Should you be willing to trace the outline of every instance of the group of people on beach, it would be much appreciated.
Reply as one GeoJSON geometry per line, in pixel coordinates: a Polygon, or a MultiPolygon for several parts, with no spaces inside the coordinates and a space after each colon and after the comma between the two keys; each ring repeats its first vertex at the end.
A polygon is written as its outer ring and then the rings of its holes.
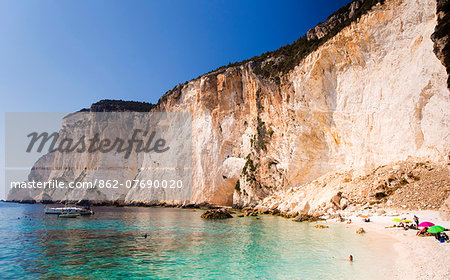
{"type": "Polygon", "coordinates": [[[406,230],[412,229],[417,230],[419,229],[417,225],[413,224],[409,225],[410,224],[405,224],[401,223],[396,227],[403,227],[405,231],[406,230]]]}
{"type": "Polygon", "coordinates": [[[423,227],[423,228],[419,230],[416,234],[418,236],[434,236],[436,239],[437,240],[441,242],[449,242],[449,238],[447,234],[444,232],[432,233],[428,232],[428,227],[423,227]]]}
{"type": "Polygon", "coordinates": [[[414,219],[414,223],[410,225],[409,222],[405,222],[405,221],[409,221],[405,217],[400,220],[398,225],[394,225],[391,227],[400,227],[404,229],[405,231],[411,229],[418,230],[419,228],[419,218],[416,216],[414,216],[413,221],[414,219]]]}
{"type": "MultiPolygon", "coordinates": [[[[450,242],[449,239],[448,235],[444,232],[429,232],[429,227],[425,226],[420,226],[419,222],[419,218],[415,215],[413,219],[414,221],[415,222],[410,225],[410,221],[405,218],[398,220],[400,224],[391,226],[391,228],[399,227],[404,229],[405,230],[414,229],[412,230],[417,230],[419,231],[415,234],[418,236],[433,236],[439,241],[442,243],[446,242],[450,242]]],[[[431,223],[425,222],[425,224],[429,224],[434,225],[431,223]]],[[[445,229],[446,231],[449,229],[445,229]]]]}
{"type": "MultiPolygon", "coordinates": [[[[441,242],[449,242],[449,238],[447,234],[445,232],[441,232],[433,233],[428,232],[429,227],[423,227],[419,230],[419,223],[419,219],[415,214],[413,219],[414,221],[416,223],[410,226],[409,225],[409,229],[415,229],[420,231],[418,231],[416,234],[418,236],[434,236],[436,239],[437,240],[441,242]]],[[[408,225],[404,225],[406,231],[408,229],[408,225]]],[[[405,219],[404,217],[403,221],[405,219]]]]}
{"type": "MultiPolygon", "coordinates": [[[[397,220],[393,219],[396,221],[400,221],[398,225],[394,225],[390,227],[385,227],[388,228],[397,227],[401,227],[405,230],[411,229],[415,230],[419,231],[415,234],[418,236],[434,236],[438,241],[442,243],[446,242],[450,242],[448,235],[444,232],[440,232],[434,233],[428,232],[429,227],[425,227],[421,226],[420,225],[421,229],[419,229],[419,219],[415,214],[413,220],[415,222],[410,225],[411,221],[408,221],[405,216],[402,220],[397,220]]],[[[366,215],[363,220],[365,222],[371,222],[371,221],[366,215]]],[[[349,261],[353,263],[353,257],[351,254],[349,257],[349,261]]],[[[352,219],[348,219],[346,224],[348,224],[352,223],[352,219]]],[[[448,231],[448,228],[444,230],[448,231]]],[[[434,224],[430,223],[428,223],[432,225],[434,224]]],[[[427,223],[429,222],[424,222],[427,223]]]]}

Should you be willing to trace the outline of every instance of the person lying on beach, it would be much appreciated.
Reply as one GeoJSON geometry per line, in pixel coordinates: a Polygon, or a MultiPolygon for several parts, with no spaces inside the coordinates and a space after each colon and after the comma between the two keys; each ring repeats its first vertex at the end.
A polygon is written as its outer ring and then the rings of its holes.
{"type": "Polygon", "coordinates": [[[347,224],[351,224],[352,222],[352,220],[350,219],[348,219],[347,224]]]}
{"type": "Polygon", "coordinates": [[[426,227],[423,228],[416,233],[417,236],[421,235],[425,235],[427,232],[428,228],[426,227]]]}

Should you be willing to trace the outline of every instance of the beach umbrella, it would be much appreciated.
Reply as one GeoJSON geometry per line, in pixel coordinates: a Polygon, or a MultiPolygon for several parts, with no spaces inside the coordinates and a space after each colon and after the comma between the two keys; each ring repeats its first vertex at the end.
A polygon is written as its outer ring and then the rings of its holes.
{"type": "Polygon", "coordinates": [[[434,223],[430,222],[423,222],[419,224],[419,227],[430,227],[435,225],[434,223]]]}
{"type": "Polygon", "coordinates": [[[369,216],[367,215],[360,215],[361,218],[369,218],[369,216]]]}
{"type": "Polygon", "coordinates": [[[396,222],[400,222],[400,219],[396,218],[395,217],[392,221],[396,222]]]}
{"type": "Polygon", "coordinates": [[[401,223],[412,223],[412,221],[408,220],[402,220],[401,223]]]}
{"type": "Polygon", "coordinates": [[[442,232],[446,229],[445,228],[441,226],[435,225],[436,226],[431,226],[427,231],[430,233],[437,233],[442,232]]]}

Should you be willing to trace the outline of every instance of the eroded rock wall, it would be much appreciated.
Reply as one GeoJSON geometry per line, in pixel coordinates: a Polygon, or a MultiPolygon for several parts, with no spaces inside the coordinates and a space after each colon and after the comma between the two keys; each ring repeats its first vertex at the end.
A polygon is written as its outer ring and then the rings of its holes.
{"type": "MultiPolygon", "coordinates": [[[[264,78],[254,72],[257,62],[250,61],[239,66],[225,68],[205,75],[179,86],[168,92],[152,110],[173,112],[186,111],[192,114],[192,175],[193,184],[192,203],[208,202],[213,204],[243,206],[256,205],[269,195],[300,186],[326,174],[353,169],[364,170],[411,157],[437,162],[449,162],[450,142],[450,102],[446,70],[434,53],[431,36],[437,24],[436,0],[388,0],[377,5],[308,55],[290,73],[283,73],[278,80],[264,78]]],[[[139,201],[143,195],[121,194],[129,202],[139,201]]],[[[316,36],[323,26],[309,35],[316,36]]]]}
{"type": "Polygon", "coordinates": [[[447,75],[445,69],[433,52],[433,43],[431,37],[437,22],[435,0],[403,1],[393,0],[377,6],[309,55],[291,72],[285,75],[280,84],[265,81],[252,73],[252,63],[236,68],[227,69],[219,74],[213,73],[191,82],[183,87],[176,98],[169,98],[160,108],[164,110],[188,110],[193,113],[194,131],[195,193],[194,200],[225,204],[231,204],[230,192],[235,188],[233,203],[240,206],[255,204],[269,193],[306,183],[326,173],[354,168],[366,169],[411,157],[424,158],[434,161],[448,161],[450,146],[449,132],[450,108],[449,92],[446,85],[447,75]]]}

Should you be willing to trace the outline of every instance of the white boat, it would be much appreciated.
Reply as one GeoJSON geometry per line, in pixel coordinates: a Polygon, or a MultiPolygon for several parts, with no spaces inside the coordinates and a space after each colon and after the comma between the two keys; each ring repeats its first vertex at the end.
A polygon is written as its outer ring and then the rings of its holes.
{"type": "Polygon", "coordinates": [[[59,207],[45,208],[44,210],[45,214],[73,214],[88,215],[92,215],[93,213],[93,211],[91,209],[83,207],[70,207],[64,206],[66,207],[59,207]]]}

